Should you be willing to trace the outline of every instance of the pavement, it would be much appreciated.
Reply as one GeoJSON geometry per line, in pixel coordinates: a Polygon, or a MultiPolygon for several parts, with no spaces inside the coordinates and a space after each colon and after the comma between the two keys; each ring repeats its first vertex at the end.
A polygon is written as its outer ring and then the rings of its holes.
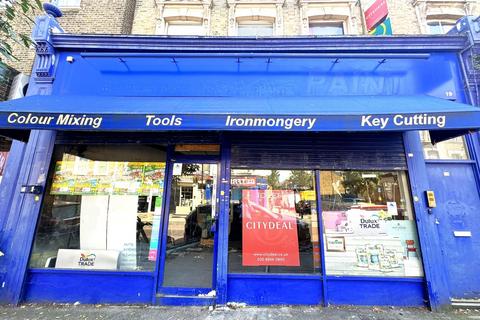
{"type": "Polygon", "coordinates": [[[240,304],[235,304],[228,307],[219,307],[215,309],[204,307],[172,307],[138,306],[90,305],[52,304],[48,305],[26,304],[18,307],[0,306],[0,319],[17,320],[34,320],[75,319],[104,320],[108,319],[115,320],[146,320],[150,319],[161,320],[192,320],[196,319],[209,320],[271,320],[275,319],[302,320],[414,320],[480,320],[480,309],[459,309],[444,313],[434,313],[422,308],[374,307],[331,307],[325,308],[317,306],[300,306],[247,307],[240,304]]]}

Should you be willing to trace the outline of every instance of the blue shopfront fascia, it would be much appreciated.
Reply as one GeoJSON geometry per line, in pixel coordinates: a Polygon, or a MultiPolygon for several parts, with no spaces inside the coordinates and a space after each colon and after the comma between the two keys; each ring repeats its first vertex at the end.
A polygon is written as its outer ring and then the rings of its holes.
{"type": "MultiPolygon", "coordinates": [[[[425,129],[446,133],[479,128],[477,108],[441,99],[446,98],[465,103],[468,92],[464,92],[457,54],[467,45],[465,36],[287,38],[256,39],[248,38],[177,38],[159,37],[51,34],[50,30],[58,25],[53,17],[43,16],[37,22],[34,35],[38,45],[36,61],[27,99],[5,103],[0,111],[0,128],[32,131],[25,147],[16,144],[7,166],[19,171],[0,186],[4,190],[18,190],[22,184],[44,184],[57,130],[115,131],[224,130],[251,130],[250,126],[260,131],[373,131],[392,130],[401,131],[425,129]],[[35,124],[34,116],[45,116],[43,125],[35,124]],[[189,54],[179,58],[180,52],[189,54]]],[[[16,226],[1,236],[2,249],[7,255],[0,260],[2,283],[1,302],[16,303],[22,300],[32,301],[141,302],[151,302],[156,292],[154,273],[91,272],[62,270],[26,270],[42,196],[14,193],[12,198],[1,192],[1,202],[10,204],[1,211],[3,219],[16,226]]],[[[425,286],[422,279],[392,279],[290,275],[268,278],[257,275],[228,275],[228,229],[230,154],[228,141],[222,141],[221,165],[220,207],[216,279],[217,303],[242,299],[254,303],[312,303],[417,305],[423,303],[425,286]],[[242,295],[243,288],[276,287],[282,278],[276,300],[268,301],[242,295]],[[307,288],[297,297],[288,297],[289,288],[307,288]],[[317,300],[307,295],[311,289],[318,293],[317,300]],[[361,292],[388,292],[381,296],[361,292]]],[[[417,132],[413,131],[404,134],[412,193],[421,200],[414,203],[423,255],[429,303],[436,311],[449,303],[441,254],[435,234],[433,217],[428,215],[420,193],[429,187],[423,171],[425,164],[417,132]]]]}
{"type": "Polygon", "coordinates": [[[87,96],[44,96],[38,95],[1,103],[0,126],[7,129],[31,129],[113,131],[212,130],[227,131],[303,131],[307,132],[324,131],[400,131],[421,130],[444,131],[444,137],[458,136],[480,127],[480,108],[429,96],[360,96],[259,98],[243,97],[109,97],[87,96]]]}

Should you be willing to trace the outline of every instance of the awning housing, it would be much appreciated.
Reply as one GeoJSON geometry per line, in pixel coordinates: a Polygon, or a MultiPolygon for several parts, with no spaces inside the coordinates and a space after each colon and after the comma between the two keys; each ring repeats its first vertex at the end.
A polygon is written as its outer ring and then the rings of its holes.
{"type": "Polygon", "coordinates": [[[480,129],[480,108],[465,104],[428,96],[333,96],[311,97],[131,97],[89,96],[32,96],[0,103],[0,129],[30,129],[124,131],[195,130],[272,131],[379,131],[431,130],[433,143],[480,129]]]}

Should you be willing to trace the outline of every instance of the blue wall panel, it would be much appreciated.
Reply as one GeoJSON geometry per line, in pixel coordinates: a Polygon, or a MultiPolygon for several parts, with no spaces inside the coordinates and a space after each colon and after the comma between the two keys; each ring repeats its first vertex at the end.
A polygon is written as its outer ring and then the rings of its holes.
{"type": "Polygon", "coordinates": [[[316,305],[322,303],[322,281],[320,277],[310,276],[274,275],[270,274],[260,275],[250,275],[246,274],[238,275],[230,274],[228,277],[228,289],[227,302],[243,302],[250,305],[287,304],[316,305]]]}
{"type": "Polygon", "coordinates": [[[50,302],[73,303],[77,301],[90,304],[103,303],[151,303],[153,291],[153,273],[149,274],[144,273],[106,272],[99,271],[91,272],[68,270],[30,270],[27,275],[23,300],[26,302],[34,302],[39,303],[50,302]]]}
{"type": "Polygon", "coordinates": [[[335,277],[329,277],[327,281],[327,290],[328,304],[337,305],[353,305],[406,306],[425,306],[427,302],[427,295],[424,280],[418,280],[399,279],[399,280],[381,278],[377,279],[362,279],[335,277]]]}
{"type": "Polygon", "coordinates": [[[447,279],[451,298],[460,299],[480,299],[480,277],[478,273],[480,269],[480,217],[479,213],[480,199],[474,169],[471,163],[427,163],[427,170],[431,187],[436,196],[437,207],[432,209],[433,215],[439,222],[437,226],[439,233],[440,243],[444,257],[443,265],[448,275],[447,279]],[[460,236],[457,232],[467,232],[466,236],[460,236]]]}

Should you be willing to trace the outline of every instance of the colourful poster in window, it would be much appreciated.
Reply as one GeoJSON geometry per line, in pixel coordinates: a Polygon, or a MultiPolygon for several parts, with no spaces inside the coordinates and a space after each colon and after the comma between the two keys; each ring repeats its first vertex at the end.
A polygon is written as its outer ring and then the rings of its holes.
{"type": "Polygon", "coordinates": [[[243,246],[242,253],[242,264],[245,266],[299,266],[300,264],[294,192],[291,190],[242,190],[242,228],[243,232],[242,241],[243,246]]]}

